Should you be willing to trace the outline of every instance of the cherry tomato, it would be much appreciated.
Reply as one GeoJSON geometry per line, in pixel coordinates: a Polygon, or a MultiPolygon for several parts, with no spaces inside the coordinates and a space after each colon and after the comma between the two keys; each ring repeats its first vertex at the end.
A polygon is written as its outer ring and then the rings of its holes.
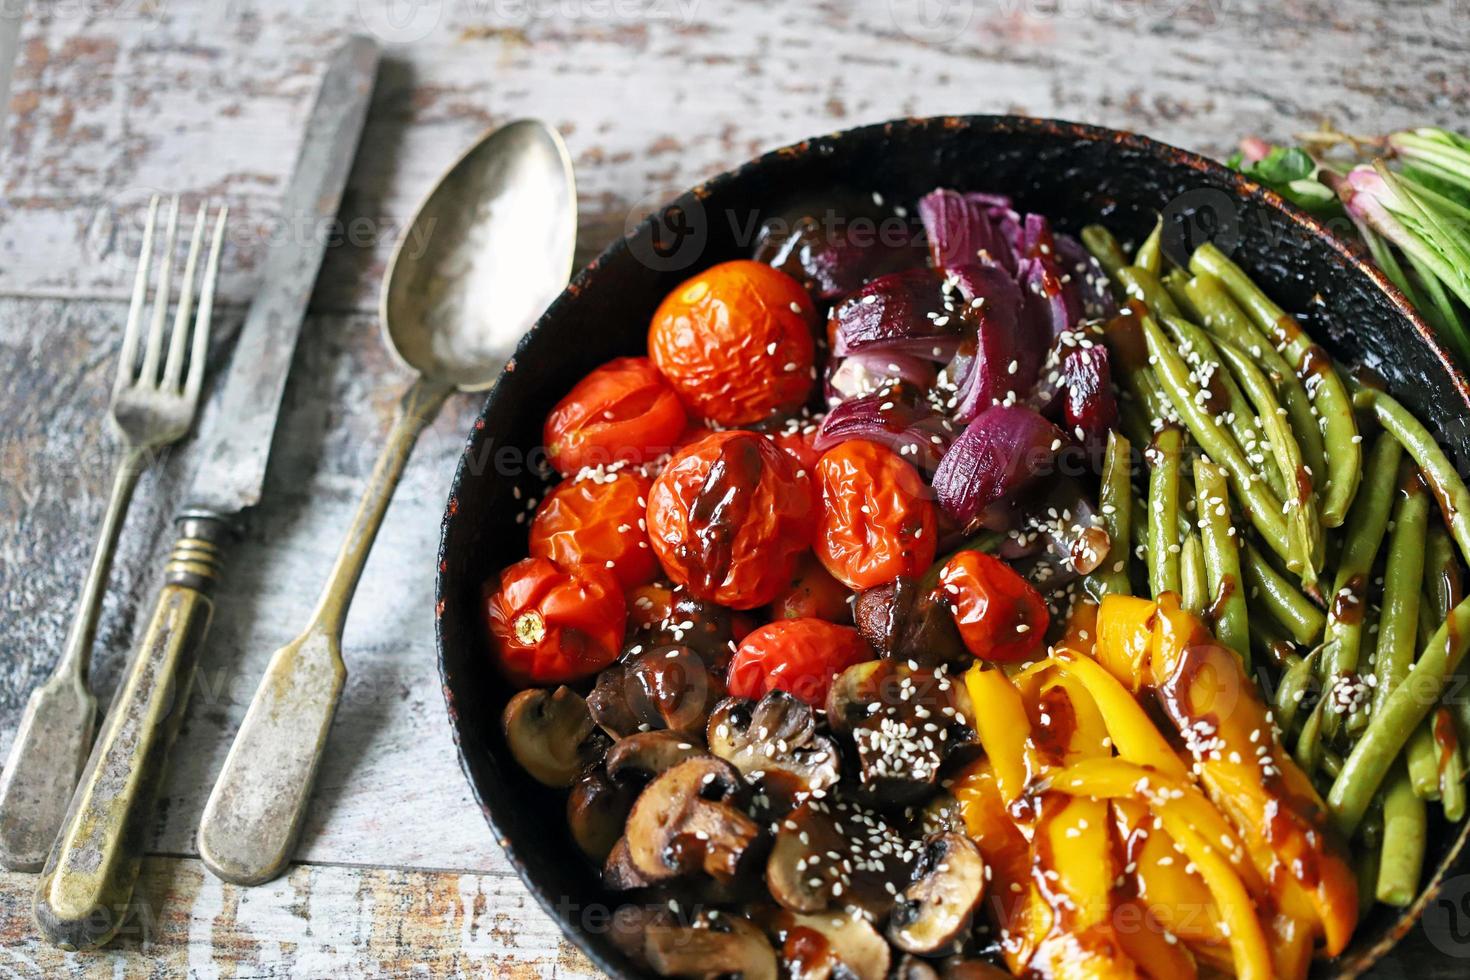
{"type": "Polygon", "coordinates": [[[772,617],[778,619],[813,618],[835,623],[848,623],[852,621],[851,591],[829,574],[814,554],[807,552],[801,556],[793,570],[790,580],[772,602],[772,617]]]}
{"type": "Polygon", "coordinates": [[[774,688],[784,690],[814,706],[824,706],[833,677],[851,665],[874,659],[873,651],[854,628],[836,625],[819,619],[801,618],[776,621],[754,631],[741,643],[730,665],[726,681],[728,694],[756,700],[774,688]]]}
{"type": "Polygon", "coordinates": [[[580,563],[600,565],[612,571],[625,589],[651,582],[659,570],[644,530],[647,494],[652,482],[641,474],[624,470],[605,477],[565,480],[544,498],[533,520],[529,537],[529,555],[554,559],[564,565],[580,563]]]}
{"type": "Polygon", "coordinates": [[[795,461],[764,436],[739,430],[711,433],[674,456],[656,480],[648,498],[647,523],[654,550],[670,579],[685,586],[692,596],[737,609],[748,609],[767,604],[787,582],[796,559],[810,542],[815,519],[810,479],[798,473],[795,461]]]}
{"type": "Polygon", "coordinates": [[[685,428],[686,415],[679,398],[650,360],[639,357],[617,358],[593,370],[573,387],[546,418],[543,437],[551,463],[564,475],[573,475],[585,467],[594,467],[620,461],[642,463],[670,450],[685,428]]]}
{"type": "Polygon", "coordinates": [[[813,384],[814,346],[811,325],[813,306],[803,287],[786,274],[756,261],[740,260],[719,264],[682,283],[665,298],[652,319],[649,336],[650,357],[696,415],[726,425],[748,425],[779,411],[796,409],[806,400],[813,384]]]}
{"type": "Polygon", "coordinates": [[[816,465],[822,453],[814,448],[814,442],[818,428],[816,424],[809,423],[792,431],[784,431],[772,434],[771,438],[777,445],[796,459],[801,467],[810,474],[814,473],[816,465]]]}
{"type": "Polygon", "coordinates": [[[1049,621],[1047,606],[1039,592],[1003,561],[982,552],[968,550],[959,552],[944,565],[939,578],[941,594],[951,607],[955,622],[967,649],[978,658],[991,662],[1009,663],[1027,660],[1042,648],[1049,621]]]}
{"type": "Polygon", "coordinates": [[[529,557],[502,571],[497,589],[487,590],[485,611],[497,668],[508,680],[520,686],[539,686],[573,682],[596,673],[616,659],[622,644],[627,613],[623,592],[615,576],[604,568],[588,564],[564,565],[547,558],[529,557]]]}
{"type": "Polygon", "coordinates": [[[851,589],[862,590],[889,582],[901,576],[919,576],[934,562],[937,538],[937,515],[930,493],[918,471],[891,450],[866,440],[848,440],[827,451],[817,464],[816,479],[821,497],[821,512],[813,550],[831,575],[851,589]]]}

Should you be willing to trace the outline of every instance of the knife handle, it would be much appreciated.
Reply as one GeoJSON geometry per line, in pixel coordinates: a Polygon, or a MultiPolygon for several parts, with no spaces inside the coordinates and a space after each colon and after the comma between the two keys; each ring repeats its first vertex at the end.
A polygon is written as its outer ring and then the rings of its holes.
{"type": "Polygon", "coordinates": [[[178,535],[165,567],[164,582],[148,627],[137,645],[37,885],[33,909],[37,925],[48,940],[68,951],[103,945],[114,936],[127,918],[144,845],[145,833],[172,744],[185,711],[197,661],[213,612],[212,594],[221,568],[223,545],[232,525],[220,515],[196,512],[181,516],[178,535]]]}

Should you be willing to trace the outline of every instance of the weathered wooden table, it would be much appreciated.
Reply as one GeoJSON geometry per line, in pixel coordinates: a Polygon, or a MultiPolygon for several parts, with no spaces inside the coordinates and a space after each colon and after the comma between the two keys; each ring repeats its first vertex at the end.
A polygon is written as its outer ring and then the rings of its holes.
{"type": "MultiPolygon", "coordinates": [[[[587,260],[655,202],[758,152],[815,133],[903,115],[1003,111],[1060,116],[1137,130],[1219,156],[1246,132],[1282,137],[1328,116],[1345,129],[1368,132],[1420,121],[1464,126],[1470,102],[1470,2],[1168,0],[897,0],[737,3],[729,0],[56,0],[0,3],[0,64],[19,26],[0,174],[0,754],[7,748],[26,695],[54,662],[103,503],[113,447],[102,424],[140,232],[139,208],[155,190],[209,196],[233,207],[219,330],[234,332],[267,247],[284,230],[273,223],[324,54],[346,31],[376,33],[388,48],[361,151],[301,343],[264,503],[232,565],[157,816],[130,932],[103,953],[63,955],[32,937],[30,875],[0,874],[0,975],[409,976],[452,973],[583,976],[596,972],[530,899],[490,836],[458,770],[439,692],[432,631],[433,560],[443,496],[477,399],[458,397],[419,445],[362,582],[345,641],[350,675],[296,862],[288,877],[254,890],[221,885],[197,861],[193,835],[205,797],[269,654],[303,623],[405,381],[380,344],[374,311],[383,265],[398,231],[441,169],[484,128],[520,115],[538,115],[563,130],[577,164],[583,212],[579,260],[587,260]]],[[[188,442],[145,478],[123,538],[97,645],[92,685],[106,706],[159,571],[167,524],[192,461],[188,442]]],[[[1443,913],[1397,952],[1384,975],[1465,976],[1470,942],[1443,913]]]]}

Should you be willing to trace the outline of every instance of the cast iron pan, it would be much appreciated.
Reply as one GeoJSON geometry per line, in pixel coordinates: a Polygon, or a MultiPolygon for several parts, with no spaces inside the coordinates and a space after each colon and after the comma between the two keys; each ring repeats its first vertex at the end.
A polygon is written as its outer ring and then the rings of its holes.
{"type": "MultiPolygon", "coordinates": [[[[1311,333],[1346,363],[1366,363],[1435,432],[1465,472],[1470,453],[1470,387],[1423,322],[1382,275],[1317,221],[1253,182],[1207,159],[1133,134],[1057,121],[1001,115],[901,120],[822,137],[774,151],[693,189],[614,244],[581,272],[526,336],[483,407],[456,473],[443,522],[437,585],[437,636],[444,693],[463,769],[496,838],[538,902],[601,969],[618,978],[639,975],[607,937],[607,913],[618,905],[579,855],[566,829],[562,796],[535,783],[511,759],[497,722],[511,691],[492,672],[479,607],[481,583],[526,553],[525,503],[512,495],[517,485],[528,499],[544,489],[536,471],[542,422],[549,409],[584,373],[612,357],[644,353],[649,318],[663,296],[690,274],[719,261],[749,256],[756,227],[792,206],[833,199],[834,189],[850,191],[849,200],[883,199],[909,206],[936,186],[1007,193],[1021,210],[1045,213],[1063,231],[1100,219],[1125,240],[1141,240],[1161,210],[1171,221],[1173,255],[1208,236],[1230,253],[1288,310],[1309,315],[1311,333]]],[[[1356,976],[1371,967],[1413,924],[1465,844],[1466,832],[1432,827],[1428,862],[1434,881],[1413,907],[1399,914],[1379,905],[1367,919],[1342,959],[1316,968],[1321,975],[1356,976]]]]}

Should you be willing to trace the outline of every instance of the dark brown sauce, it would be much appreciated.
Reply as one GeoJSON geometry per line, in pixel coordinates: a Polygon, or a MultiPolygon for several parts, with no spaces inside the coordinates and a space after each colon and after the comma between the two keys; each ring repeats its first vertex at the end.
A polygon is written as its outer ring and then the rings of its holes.
{"type": "Polygon", "coordinates": [[[1449,711],[1441,706],[1434,714],[1432,728],[1435,742],[1438,748],[1438,770],[1442,776],[1450,766],[1458,749],[1458,739],[1449,711]]]}
{"type": "Polygon", "coordinates": [[[1311,376],[1326,377],[1332,372],[1332,358],[1320,345],[1312,344],[1307,347],[1298,364],[1299,374],[1303,377],[1311,376]]]}
{"type": "Polygon", "coordinates": [[[1353,575],[1334,596],[1331,605],[1331,614],[1337,621],[1351,625],[1361,623],[1364,613],[1366,585],[1365,577],[1360,573],[1353,575]]]}
{"type": "Polygon", "coordinates": [[[764,471],[764,464],[756,436],[741,435],[728,440],[723,444],[689,510],[687,541],[680,547],[691,566],[702,592],[710,592],[723,583],[730,570],[735,535],[746,520],[754,494],[764,471]]]}
{"type": "Polygon", "coordinates": [[[1221,579],[1217,591],[1205,612],[1206,622],[1212,625],[1218,623],[1224,613],[1226,605],[1238,589],[1234,575],[1226,575],[1221,579]]]}
{"type": "Polygon", "coordinates": [[[1314,489],[1311,475],[1305,466],[1298,466],[1295,475],[1297,494],[1297,499],[1304,502],[1311,498],[1314,489]]]}
{"type": "Polygon", "coordinates": [[[1119,313],[1105,323],[1104,333],[1111,351],[1118,357],[1125,368],[1135,371],[1148,363],[1147,343],[1142,329],[1142,318],[1147,315],[1147,308],[1136,300],[1129,300],[1119,313]]]}
{"type": "Polygon", "coordinates": [[[1278,338],[1289,344],[1294,343],[1303,336],[1303,331],[1296,319],[1289,314],[1284,314],[1277,319],[1275,332],[1278,338]]]}

